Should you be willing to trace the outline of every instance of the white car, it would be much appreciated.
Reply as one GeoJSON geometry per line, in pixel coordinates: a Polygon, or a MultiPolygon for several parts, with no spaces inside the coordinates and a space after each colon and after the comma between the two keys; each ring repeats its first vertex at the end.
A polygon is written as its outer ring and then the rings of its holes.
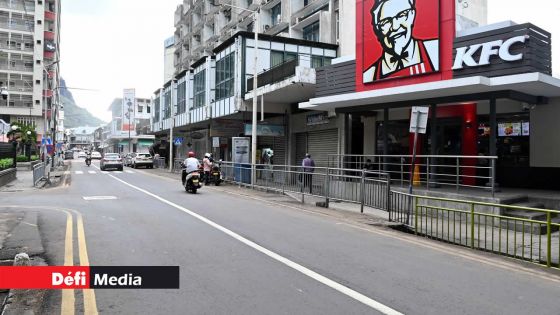
{"type": "Polygon", "coordinates": [[[93,151],[91,155],[91,158],[94,159],[101,159],[102,157],[100,153],[101,152],[93,151]]]}
{"type": "Polygon", "coordinates": [[[153,168],[153,157],[148,153],[132,153],[131,161],[130,163],[133,168],[137,168],[141,166],[143,166],[146,168],[153,168]]]}
{"type": "Polygon", "coordinates": [[[85,152],[84,151],[80,151],[78,154],[78,158],[86,158],[87,156],[85,152]]]}

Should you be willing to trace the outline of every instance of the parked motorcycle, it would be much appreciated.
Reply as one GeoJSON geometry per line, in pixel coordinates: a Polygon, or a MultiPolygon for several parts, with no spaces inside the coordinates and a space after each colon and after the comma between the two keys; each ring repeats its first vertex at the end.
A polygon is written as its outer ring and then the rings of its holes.
{"type": "Polygon", "coordinates": [[[181,163],[182,171],[182,180],[183,188],[184,186],[186,192],[190,192],[194,194],[196,194],[198,189],[202,188],[201,183],[201,177],[199,172],[197,171],[192,172],[188,175],[186,172],[185,164],[181,163]],[[189,179],[188,180],[185,178],[189,177],[189,179]]]}

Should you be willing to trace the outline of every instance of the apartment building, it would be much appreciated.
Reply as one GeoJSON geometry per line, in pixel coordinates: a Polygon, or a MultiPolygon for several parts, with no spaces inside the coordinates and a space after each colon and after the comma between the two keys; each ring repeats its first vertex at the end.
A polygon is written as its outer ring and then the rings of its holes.
{"type": "Polygon", "coordinates": [[[0,81],[2,88],[8,92],[7,100],[0,99],[0,118],[7,122],[16,122],[34,125],[38,134],[38,142],[47,134],[52,140],[56,131],[59,142],[64,138],[62,109],[57,106],[60,80],[59,70],[60,16],[61,0],[0,0],[0,81]]]}
{"type": "MultiPolygon", "coordinates": [[[[184,156],[187,150],[194,150],[199,155],[209,151],[227,161],[232,158],[232,137],[251,136],[253,97],[257,97],[259,114],[257,150],[272,148],[275,152],[274,164],[298,164],[307,152],[311,153],[320,167],[326,165],[327,154],[361,154],[375,152],[375,141],[371,126],[376,124],[375,118],[364,115],[341,114],[334,111],[310,110],[303,106],[311,99],[325,93],[318,84],[329,80],[329,73],[338,73],[336,68],[356,64],[358,7],[362,7],[364,1],[348,0],[334,0],[297,1],[293,0],[251,1],[199,1],[186,1],[179,5],[175,14],[175,77],[155,92],[152,130],[163,146],[168,147],[171,141],[176,142],[175,156],[184,156]],[[254,46],[254,10],[259,11],[258,80],[258,90],[253,92],[254,46]],[[174,131],[174,139],[168,138],[171,125],[174,131]],[[325,67],[330,67],[330,72],[320,71],[325,67]]],[[[456,0],[456,21],[461,20],[461,27],[456,25],[457,31],[486,24],[486,0],[456,0]]],[[[347,70],[345,79],[337,81],[337,87],[329,87],[329,94],[340,88],[351,87],[355,78],[353,72],[347,70]]]]}

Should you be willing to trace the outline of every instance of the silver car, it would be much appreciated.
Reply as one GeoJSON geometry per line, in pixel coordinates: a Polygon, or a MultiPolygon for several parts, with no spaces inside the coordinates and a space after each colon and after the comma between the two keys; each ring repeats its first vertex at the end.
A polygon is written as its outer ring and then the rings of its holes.
{"type": "Polygon", "coordinates": [[[116,169],[120,171],[124,170],[123,169],[123,164],[122,159],[119,155],[118,153],[106,153],[100,162],[100,168],[103,172],[104,171],[108,169],[116,169]]]}

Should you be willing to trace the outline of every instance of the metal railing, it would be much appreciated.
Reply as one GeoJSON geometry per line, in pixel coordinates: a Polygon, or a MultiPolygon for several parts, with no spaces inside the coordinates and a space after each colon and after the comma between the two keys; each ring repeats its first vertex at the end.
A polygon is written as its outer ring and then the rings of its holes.
{"type": "MultiPolygon", "coordinates": [[[[278,82],[290,77],[294,76],[296,71],[296,67],[298,66],[298,62],[297,58],[293,59],[278,65],[271,68],[259,74],[257,83],[258,87],[260,87],[278,82]]],[[[247,79],[247,92],[252,91],[253,87],[253,77],[247,79]]]]}
{"type": "Polygon", "coordinates": [[[487,190],[494,196],[495,190],[496,166],[497,156],[462,156],[440,155],[417,155],[415,166],[415,176],[411,179],[412,155],[329,155],[328,162],[328,167],[339,167],[353,169],[365,169],[390,174],[393,183],[403,187],[409,185],[410,181],[416,186],[424,186],[428,190],[439,187],[453,187],[458,191],[462,188],[473,188],[487,190]]]}
{"type": "Polygon", "coordinates": [[[43,162],[39,163],[37,163],[33,168],[33,186],[36,186],[41,180],[45,178],[45,171],[46,173],[45,163],[43,162]]]}
{"type": "Polygon", "coordinates": [[[263,188],[267,190],[276,191],[284,193],[288,192],[300,194],[303,203],[306,195],[325,199],[325,206],[328,207],[330,201],[342,201],[361,205],[361,213],[365,206],[387,210],[389,205],[390,178],[388,174],[370,171],[338,168],[314,167],[311,171],[300,166],[276,165],[259,164],[255,166],[255,184],[251,183],[251,164],[237,164],[230,162],[222,162],[221,169],[225,180],[236,184],[263,188]]]}
{"type": "Polygon", "coordinates": [[[160,157],[158,158],[154,158],[153,161],[154,168],[164,169],[166,167],[165,158],[160,157]]]}
{"type": "Polygon", "coordinates": [[[560,215],[560,211],[481,202],[412,195],[391,190],[391,207],[389,212],[391,221],[400,222],[407,226],[416,234],[446,242],[494,253],[555,268],[560,268],[560,242],[559,237],[560,223],[556,218],[560,215]],[[533,213],[529,218],[520,217],[511,214],[504,215],[504,211],[520,211],[533,213]]]}

